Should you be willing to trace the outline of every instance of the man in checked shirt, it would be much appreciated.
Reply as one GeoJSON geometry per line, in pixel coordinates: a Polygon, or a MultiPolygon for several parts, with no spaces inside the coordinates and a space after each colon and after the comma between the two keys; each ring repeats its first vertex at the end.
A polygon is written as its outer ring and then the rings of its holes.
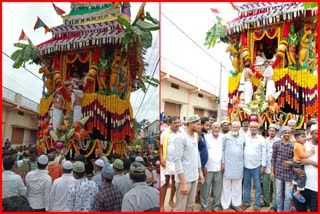
{"type": "Polygon", "coordinates": [[[103,184],[104,182],[104,188],[96,195],[95,202],[96,211],[105,211],[112,212],[110,211],[120,212],[122,203],[123,196],[121,192],[117,187],[112,184],[112,180],[113,180],[115,174],[113,169],[109,166],[104,166],[101,173],[103,184]]]}
{"type": "Polygon", "coordinates": [[[273,151],[271,163],[271,171],[270,178],[273,182],[275,178],[276,190],[277,199],[276,197],[277,208],[277,212],[286,212],[290,211],[291,205],[289,194],[289,189],[291,182],[293,178],[293,170],[291,164],[290,164],[293,159],[293,151],[294,145],[290,140],[291,134],[291,130],[289,126],[284,126],[286,127],[282,127],[282,139],[278,141],[273,144],[273,151]],[[283,190],[283,185],[285,186],[285,190],[283,190]]]}

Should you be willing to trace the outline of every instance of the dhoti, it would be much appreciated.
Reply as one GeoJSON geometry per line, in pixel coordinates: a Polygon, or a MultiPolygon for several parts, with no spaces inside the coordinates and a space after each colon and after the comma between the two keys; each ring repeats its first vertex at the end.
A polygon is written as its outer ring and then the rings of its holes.
{"type": "Polygon", "coordinates": [[[249,104],[252,101],[253,91],[252,83],[250,81],[246,81],[244,84],[244,94],[245,104],[249,104]]]}
{"type": "Polygon", "coordinates": [[[76,105],[75,107],[74,105],[73,120],[74,121],[80,121],[80,120],[82,117],[82,107],[80,105],[76,105]]]}
{"type": "Polygon", "coordinates": [[[63,120],[63,110],[61,110],[57,108],[54,105],[52,108],[52,121],[53,129],[55,132],[57,128],[60,124],[61,126],[61,124],[63,120]]]}
{"type": "Polygon", "coordinates": [[[268,100],[269,95],[273,96],[276,92],[275,84],[273,80],[269,80],[267,81],[266,92],[266,100],[268,100]]]}

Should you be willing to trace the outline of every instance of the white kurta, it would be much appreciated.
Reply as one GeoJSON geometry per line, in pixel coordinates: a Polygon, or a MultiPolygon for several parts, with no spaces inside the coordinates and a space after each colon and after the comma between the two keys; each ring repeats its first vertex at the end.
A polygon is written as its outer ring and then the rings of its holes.
{"type": "Polygon", "coordinates": [[[49,200],[49,207],[46,209],[49,211],[69,211],[67,207],[67,194],[68,186],[73,183],[75,182],[75,178],[70,174],[63,174],[61,177],[56,179],[53,184],[52,189],[50,193],[49,200]]]}

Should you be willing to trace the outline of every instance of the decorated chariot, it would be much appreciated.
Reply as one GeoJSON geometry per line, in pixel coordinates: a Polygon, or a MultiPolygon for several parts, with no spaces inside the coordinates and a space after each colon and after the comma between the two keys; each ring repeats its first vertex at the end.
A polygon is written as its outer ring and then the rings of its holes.
{"type": "Polygon", "coordinates": [[[114,152],[120,155],[125,154],[126,147],[135,137],[132,129],[133,121],[133,112],[130,102],[130,93],[138,89],[145,90],[145,83],[157,84],[157,80],[145,75],[144,68],[143,56],[152,43],[152,36],[151,31],[159,29],[158,21],[152,18],[149,13],[144,13],[145,2],[142,4],[135,19],[131,22],[130,3],[87,3],[73,2],[71,6],[70,14],[64,15],[64,11],[53,4],[54,8],[63,20],[63,24],[49,29],[39,18],[34,28],[43,27],[52,34],[52,38],[36,46],[33,45],[29,38],[29,44],[18,43],[14,46],[21,48],[11,55],[15,62],[14,67],[17,68],[29,60],[41,66],[38,73],[42,73],[45,86],[39,109],[39,128],[37,138],[37,146],[41,151],[53,147],[65,150],[65,154],[72,157],[76,154],[82,154],[87,158],[92,158],[96,148],[101,149],[106,157],[114,152]]]}
{"type": "Polygon", "coordinates": [[[318,116],[317,88],[318,80],[317,71],[318,67],[317,48],[317,30],[318,10],[317,3],[279,2],[262,2],[260,3],[246,3],[234,8],[238,11],[239,17],[225,24],[221,18],[217,17],[218,22],[207,32],[206,44],[210,47],[214,37],[219,37],[221,41],[229,44],[226,51],[230,53],[230,57],[233,67],[232,75],[229,79],[228,88],[228,114],[231,120],[235,118],[240,120],[251,115],[257,115],[266,127],[273,122],[283,126],[290,119],[296,119],[298,128],[303,128],[307,121],[318,116]]]}

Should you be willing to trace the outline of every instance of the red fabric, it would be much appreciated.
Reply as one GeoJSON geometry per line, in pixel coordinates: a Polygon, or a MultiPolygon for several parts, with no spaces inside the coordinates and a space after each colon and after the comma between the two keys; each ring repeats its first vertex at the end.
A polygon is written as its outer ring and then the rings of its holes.
{"type": "Polygon", "coordinates": [[[61,67],[60,62],[60,56],[57,54],[54,55],[53,64],[53,68],[55,69],[59,69],[61,67]]]}
{"type": "Polygon", "coordinates": [[[244,30],[241,34],[241,46],[247,46],[247,38],[246,33],[244,30]]]}
{"type": "Polygon", "coordinates": [[[262,74],[261,74],[255,70],[253,66],[251,66],[252,72],[255,73],[256,77],[261,78],[262,76],[262,74]]]}
{"type": "Polygon", "coordinates": [[[96,64],[100,63],[99,62],[101,51],[101,47],[96,47],[93,52],[93,54],[92,63],[96,64]]]}
{"type": "Polygon", "coordinates": [[[275,61],[272,65],[273,70],[276,66],[277,66],[281,59],[279,56],[277,56],[275,61]]]}
{"type": "Polygon", "coordinates": [[[287,21],[286,21],[283,26],[282,35],[282,36],[284,39],[288,38],[289,34],[290,28],[291,23],[287,21]]]}
{"type": "Polygon", "coordinates": [[[71,96],[67,94],[67,92],[65,88],[63,88],[65,87],[61,88],[60,92],[66,100],[71,101],[71,96]]]}

